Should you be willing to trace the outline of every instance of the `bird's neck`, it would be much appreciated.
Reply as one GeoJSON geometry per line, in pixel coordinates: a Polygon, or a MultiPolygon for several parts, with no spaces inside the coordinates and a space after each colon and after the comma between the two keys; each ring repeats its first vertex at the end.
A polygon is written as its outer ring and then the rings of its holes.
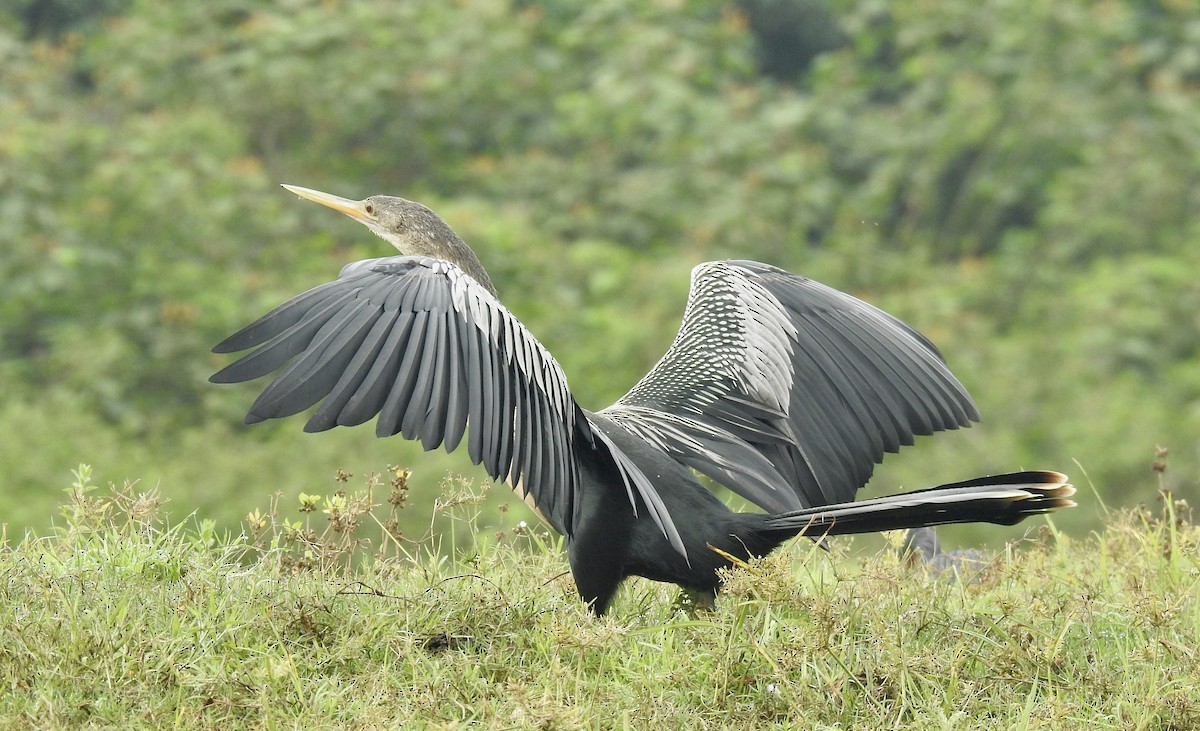
{"type": "Polygon", "coordinates": [[[475,253],[446,223],[442,222],[439,230],[414,232],[402,239],[393,235],[384,237],[404,256],[426,256],[450,262],[461,269],[487,290],[494,298],[498,296],[490,277],[475,253]]]}
{"type": "Polygon", "coordinates": [[[456,235],[452,233],[454,241],[442,249],[439,257],[456,265],[482,286],[494,297],[498,296],[490,277],[475,253],[456,235]]]}

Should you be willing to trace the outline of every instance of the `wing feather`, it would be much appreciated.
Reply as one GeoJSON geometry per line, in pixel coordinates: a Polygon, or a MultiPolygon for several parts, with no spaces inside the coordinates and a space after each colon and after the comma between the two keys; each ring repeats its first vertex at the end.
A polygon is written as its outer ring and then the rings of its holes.
{"type": "Polygon", "coordinates": [[[914,436],[968,425],[979,416],[971,399],[930,341],[905,323],[860,300],[816,282],[767,265],[745,260],[704,263],[693,270],[691,290],[678,336],[658,364],[622,398],[601,413],[675,457],[768,510],[781,511],[846,501],[867,481],[884,453],[912,443],[914,436]]]}
{"type": "Polygon", "coordinates": [[[212,349],[214,353],[233,353],[263,344],[299,323],[301,319],[315,311],[324,301],[341,296],[345,293],[334,281],[312,289],[296,297],[227,338],[212,349]]]}
{"type": "Polygon", "coordinates": [[[212,376],[210,380],[216,383],[235,383],[260,377],[282,366],[307,347],[326,322],[337,313],[348,298],[348,294],[343,293],[340,297],[331,297],[312,300],[313,307],[308,318],[302,320],[298,319],[305,312],[296,312],[297,308],[284,306],[280,308],[285,313],[274,319],[270,314],[247,327],[255,331],[241,338],[239,332],[221,343],[218,347],[230,348],[241,342],[252,342],[270,339],[267,344],[252,354],[233,363],[212,376]],[[279,328],[286,323],[291,323],[285,328],[279,328]]]}
{"type": "MultiPolygon", "coordinates": [[[[454,451],[460,443],[467,425],[469,392],[465,382],[469,371],[463,358],[461,330],[460,320],[446,315],[446,353],[444,371],[446,395],[444,407],[441,418],[445,425],[444,444],[447,451],[454,451]]],[[[435,392],[440,391],[439,387],[435,384],[435,392]]]]}
{"type": "Polygon", "coordinates": [[[433,258],[401,256],[355,262],[344,267],[338,279],[293,298],[216,346],[219,353],[254,349],[213,376],[216,382],[239,382],[280,371],[251,407],[247,422],[289,415],[320,403],[304,427],[311,432],[375,419],[379,437],[400,433],[430,450],[440,445],[453,450],[465,437],[469,458],[528,498],[559,532],[572,534],[581,480],[577,449],[608,454],[621,482],[612,488],[626,492],[635,509],[645,506],[673,545],[682,551],[682,543],[653,485],[615,444],[598,432],[572,396],[557,361],[492,294],[454,264],[433,258]]]}
{"type": "Polygon", "coordinates": [[[418,391],[428,395],[423,404],[415,399],[408,405],[411,412],[416,406],[419,412],[414,415],[419,424],[419,437],[425,450],[432,450],[445,441],[446,415],[445,404],[449,397],[448,367],[448,350],[450,334],[446,325],[447,313],[441,312],[431,314],[432,348],[425,348],[430,357],[423,365],[422,373],[417,385],[418,391]]]}
{"type": "MultiPolygon", "coordinates": [[[[380,406],[394,382],[401,358],[415,319],[412,312],[397,311],[396,319],[380,348],[379,354],[373,362],[367,375],[337,417],[336,425],[357,425],[367,421],[378,413],[380,406]]],[[[395,433],[395,429],[387,429],[377,422],[376,434],[380,436],[389,436],[395,433]]]]}
{"type": "Polygon", "coordinates": [[[370,315],[362,305],[351,305],[329,318],[313,338],[303,353],[290,364],[281,377],[268,387],[250,409],[253,420],[248,415],[247,424],[266,418],[290,416],[312,405],[333,387],[345,366],[353,356],[353,351],[365,337],[371,325],[370,315]]]}
{"type": "Polygon", "coordinates": [[[339,380],[305,426],[305,431],[312,432],[323,431],[338,425],[338,416],[345,411],[350,400],[362,385],[379,355],[386,338],[396,321],[399,313],[394,310],[389,312],[385,310],[374,322],[350,360],[346,365],[339,380]]]}
{"type": "Polygon", "coordinates": [[[388,386],[385,398],[377,407],[378,413],[376,430],[377,436],[388,436],[398,433],[403,434],[403,422],[406,404],[413,390],[417,376],[429,313],[422,311],[414,313],[412,326],[408,340],[404,343],[394,382],[388,386]]]}

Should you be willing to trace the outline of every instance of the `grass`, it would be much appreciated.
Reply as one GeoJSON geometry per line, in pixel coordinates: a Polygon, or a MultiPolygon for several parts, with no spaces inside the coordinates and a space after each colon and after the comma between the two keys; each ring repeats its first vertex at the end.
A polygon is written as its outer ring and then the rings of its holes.
{"type": "Polygon", "coordinates": [[[609,617],[594,620],[577,600],[557,539],[520,523],[495,534],[472,522],[479,492],[452,482],[430,534],[413,539],[395,535],[393,517],[404,505],[404,472],[385,473],[339,495],[304,497],[298,518],[277,507],[247,520],[247,536],[216,536],[205,523],[161,524],[156,496],[130,486],[96,491],[82,467],[57,533],[3,544],[0,557],[0,728],[601,728],[1192,729],[1200,727],[1200,528],[1180,518],[1182,507],[1167,499],[1158,509],[1112,515],[1104,531],[1079,540],[1056,534],[1051,525],[996,558],[984,572],[954,581],[905,564],[890,551],[862,558],[839,544],[829,553],[802,542],[732,573],[715,612],[690,615],[675,609],[673,588],[639,580],[628,583],[609,617]],[[471,550],[444,556],[436,536],[472,531],[471,550]]]}

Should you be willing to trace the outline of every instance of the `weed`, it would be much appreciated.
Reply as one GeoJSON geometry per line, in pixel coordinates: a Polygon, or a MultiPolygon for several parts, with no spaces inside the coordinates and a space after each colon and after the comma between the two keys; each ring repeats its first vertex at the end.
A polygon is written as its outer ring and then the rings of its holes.
{"type": "Polygon", "coordinates": [[[489,727],[494,728],[998,728],[1187,729],[1200,725],[1200,531],[1174,501],[1108,516],[1105,529],[1079,540],[1051,531],[1001,551],[978,580],[954,582],[900,560],[894,548],[866,558],[834,540],[827,551],[806,541],[730,570],[715,608],[692,616],[673,608],[674,588],[638,579],[628,583],[609,616],[593,618],[575,595],[558,542],[539,527],[484,529],[476,516],[484,490],[458,479],[447,480],[428,534],[413,539],[388,526],[405,506],[407,471],[394,468],[360,478],[341,473],[325,493],[273,497],[268,508],[247,517],[244,535],[217,535],[203,519],[166,524],[154,491],[139,492],[135,483],[98,489],[85,467],[77,469],[56,534],[0,546],[0,727],[259,728],[489,727]]]}

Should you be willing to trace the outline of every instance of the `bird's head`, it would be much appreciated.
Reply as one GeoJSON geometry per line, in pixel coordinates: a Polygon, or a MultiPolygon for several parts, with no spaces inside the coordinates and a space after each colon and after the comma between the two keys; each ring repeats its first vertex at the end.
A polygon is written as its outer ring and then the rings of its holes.
{"type": "Polygon", "coordinates": [[[494,288],[474,253],[439,215],[423,204],[396,196],[374,195],[358,201],[302,187],[284,184],[282,187],[299,196],[341,212],[361,223],[395,247],[402,255],[425,256],[446,260],[459,266],[494,294],[494,288]]]}
{"type": "Polygon", "coordinates": [[[284,184],[284,188],[300,196],[339,211],[362,223],[405,255],[445,256],[438,248],[445,241],[458,238],[444,221],[429,208],[417,202],[394,196],[376,195],[358,201],[306,188],[284,184]]]}

